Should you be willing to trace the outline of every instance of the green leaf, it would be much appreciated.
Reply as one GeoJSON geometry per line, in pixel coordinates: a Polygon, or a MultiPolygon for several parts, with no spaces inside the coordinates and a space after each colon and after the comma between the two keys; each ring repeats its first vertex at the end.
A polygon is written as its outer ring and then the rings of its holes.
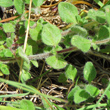
{"type": "Polygon", "coordinates": [[[110,53],[110,48],[108,44],[104,49],[100,49],[100,51],[98,52],[107,53],[105,54],[110,53]]]}
{"type": "Polygon", "coordinates": [[[74,80],[77,74],[77,69],[70,64],[66,67],[66,71],[64,72],[66,72],[66,76],[67,78],[72,80],[74,83],[74,80]]]}
{"type": "Polygon", "coordinates": [[[57,26],[56,28],[56,26],[49,23],[45,25],[44,25],[42,33],[42,41],[47,45],[53,46],[57,46],[60,41],[61,41],[61,36],[62,38],[60,30],[59,30],[57,26]]]}
{"type": "Polygon", "coordinates": [[[110,99],[110,91],[109,89],[106,93],[107,98],[110,99]]]}
{"type": "Polygon", "coordinates": [[[21,79],[21,80],[23,83],[31,78],[31,74],[28,72],[24,70],[22,70],[21,79]]]}
{"type": "Polygon", "coordinates": [[[31,38],[35,41],[37,41],[42,28],[42,27],[41,23],[37,23],[37,26],[33,29],[30,28],[30,32],[29,30],[31,38]]]}
{"type": "Polygon", "coordinates": [[[2,44],[0,44],[0,54],[4,48],[5,50],[5,46],[2,44]]]}
{"type": "Polygon", "coordinates": [[[80,49],[84,52],[86,52],[90,49],[91,45],[91,41],[78,35],[74,35],[71,40],[71,44],[74,46],[75,46],[80,49]]]}
{"type": "Polygon", "coordinates": [[[104,7],[106,14],[106,19],[110,27],[110,5],[106,5],[108,6],[104,7]]]}
{"type": "Polygon", "coordinates": [[[20,103],[21,108],[24,110],[35,110],[35,107],[33,103],[29,100],[21,100],[20,103]]]}
{"type": "Polygon", "coordinates": [[[0,67],[1,67],[3,63],[1,61],[0,63],[0,67]]]}
{"type": "Polygon", "coordinates": [[[11,0],[0,0],[0,6],[5,7],[9,7],[13,5],[13,1],[11,0]]]}
{"type": "Polygon", "coordinates": [[[3,52],[4,52],[4,56],[7,57],[12,57],[13,55],[13,53],[9,50],[11,49],[4,49],[3,52]]]}
{"type": "Polygon", "coordinates": [[[59,51],[63,49],[61,46],[57,45],[54,49],[53,47],[53,51],[55,49],[57,51],[59,51]]]}
{"type": "Polygon", "coordinates": [[[19,35],[21,36],[25,34],[25,26],[23,25],[21,25],[19,29],[19,35]]]}
{"type": "Polygon", "coordinates": [[[99,10],[95,11],[97,10],[90,9],[88,13],[88,16],[96,21],[100,23],[105,23],[106,19],[105,13],[103,11],[99,10]]]}
{"type": "Polygon", "coordinates": [[[89,93],[88,93],[83,89],[77,89],[79,90],[75,91],[74,96],[74,102],[77,103],[77,104],[87,100],[90,96],[89,93]]]}
{"type": "Polygon", "coordinates": [[[74,93],[79,89],[81,88],[78,86],[76,86],[69,92],[68,96],[68,100],[71,102],[73,102],[74,97],[74,93]]]}
{"type": "Polygon", "coordinates": [[[10,23],[4,23],[3,26],[5,32],[15,32],[15,26],[10,23]]]}
{"type": "Polygon", "coordinates": [[[76,34],[80,36],[85,37],[87,36],[87,30],[86,29],[79,26],[75,26],[71,27],[71,30],[76,34]]]}
{"type": "Polygon", "coordinates": [[[22,47],[19,47],[18,49],[18,53],[21,58],[28,63],[29,63],[29,60],[27,56],[23,51],[22,47]]]}
{"type": "MultiPolygon", "coordinates": [[[[4,53],[1,49],[0,52],[0,57],[4,57],[4,53]]],[[[3,47],[3,49],[4,49],[4,48],[3,47]]]]}
{"type": "Polygon", "coordinates": [[[6,43],[7,47],[11,47],[12,43],[13,45],[13,40],[11,38],[7,38],[6,41],[6,43]]]}
{"type": "Polygon", "coordinates": [[[0,103],[3,99],[4,98],[0,98],[0,103]]]}
{"type": "Polygon", "coordinates": [[[28,4],[30,3],[30,0],[25,0],[25,3],[28,4]]]}
{"type": "Polygon", "coordinates": [[[84,78],[90,83],[91,83],[91,81],[95,79],[96,75],[96,71],[94,65],[93,66],[92,62],[87,62],[84,67],[83,74],[84,74],[84,78]]]}
{"type": "Polygon", "coordinates": [[[25,109],[20,109],[8,106],[0,106],[0,110],[23,110],[25,109]]]}
{"type": "Polygon", "coordinates": [[[67,79],[64,73],[63,74],[62,72],[58,78],[58,82],[63,83],[65,83],[67,79]]]}
{"type": "Polygon", "coordinates": [[[71,43],[71,39],[73,35],[66,35],[63,39],[64,41],[63,42],[67,49],[68,48],[71,46],[70,41],[71,43]]]}
{"type": "Polygon", "coordinates": [[[44,54],[45,53],[49,53],[48,52],[52,51],[53,48],[49,46],[45,46],[43,49],[44,54]]]}
{"type": "Polygon", "coordinates": [[[25,4],[23,0],[14,0],[14,5],[18,13],[21,14],[24,12],[25,4]]]}
{"type": "Polygon", "coordinates": [[[11,33],[11,39],[14,40],[16,36],[15,33],[11,33]]]}
{"type": "Polygon", "coordinates": [[[38,68],[38,62],[34,60],[31,60],[32,64],[36,67],[38,68]]]}
{"type": "Polygon", "coordinates": [[[26,55],[32,55],[33,54],[32,49],[32,45],[27,45],[26,49],[26,53],[25,51],[26,55]]]}
{"type": "Polygon", "coordinates": [[[55,69],[60,69],[64,68],[67,64],[67,62],[59,57],[53,56],[51,56],[46,59],[47,64],[51,66],[55,69]]]}
{"type": "Polygon", "coordinates": [[[99,51],[100,49],[100,48],[96,43],[95,45],[94,41],[92,41],[92,45],[93,49],[99,51]]]}
{"type": "Polygon", "coordinates": [[[99,95],[100,91],[97,87],[95,87],[92,85],[86,85],[86,89],[85,90],[93,97],[97,97],[95,96],[99,95]]]}
{"type": "Polygon", "coordinates": [[[78,11],[76,7],[70,3],[64,2],[60,2],[58,6],[58,11],[61,18],[64,22],[69,23],[75,23],[76,24],[77,23],[76,18],[77,14],[78,16],[78,11]]]}
{"type": "Polygon", "coordinates": [[[0,77],[5,75],[0,71],[0,77]]]}
{"type": "Polygon", "coordinates": [[[29,61],[28,64],[25,60],[23,63],[23,68],[25,71],[29,71],[31,67],[31,65],[29,61]]]}
{"type": "MultiPolygon", "coordinates": [[[[31,45],[32,47],[32,54],[36,54],[37,51],[38,53],[38,46],[34,40],[30,39],[28,39],[28,45],[31,45]]],[[[31,52],[30,51],[30,53],[31,53],[31,52]]]]}
{"type": "Polygon", "coordinates": [[[82,14],[85,14],[82,12],[80,13],[83,13],[79,15],[78,14],[77,19],[78,24],[82,25],[88,22],[87,18],[86,17],[82,17],[83,15],[82,14]]]}
{"type": "Polygon", "coordinates": [[[104,25],[105,26],[100,26],[100,30],[98,32],[98,38],[96,39],[101,40],[107,38],[110,36],[110,28],[104,25]]]}
{"type": "MultiPolygon", "coordinates": [[[[33,27],[37,24],[34,24],[37,22],[31,21],[30,22],[30,27],[34,28],[33,27]]],[[[25,26],[26,29],[28,25],[28,20],[26,18],[25,23],[24,27],[25,26]]]]}
{"type": "Polygon", "coordinates": [[[1,30],[0,31],[0,45],[1,45],[5,42],[6,38],[6,34],[1,30]]]}
{"type": "Polygon", "coordinates": [[[45,0],[33,0],[33,4],[37,7],[41,6],[45,0]]]}
{"type": "Polygon", "coordinates": [[[3,64],[0,64],[0,70],[1,70],[3,74],[8,75],[10,74],[9,70],[7,65],[3,64]]]}
{"type": "Polygon", "coordinates": [[[108,79],[103,77],[101,80],[101,84],[106,85],[108,84],[109,80],[108,79]]]}
{"type": "Polygon", "coordinates": [[[107,102],[108,109],[109,109],[110,103],[110,99],[108,99],[107,102]]]}

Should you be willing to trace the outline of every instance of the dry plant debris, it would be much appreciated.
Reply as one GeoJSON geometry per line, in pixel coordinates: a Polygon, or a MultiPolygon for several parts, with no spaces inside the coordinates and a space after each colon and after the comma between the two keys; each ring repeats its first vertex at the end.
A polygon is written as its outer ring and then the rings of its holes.
{"type": "MultiPolygon", "coordinates": [[[[66,84],[60,83],[58,83],[58,78],[60,74],[64,72],[64,70],[55,70],[51,69],[51,67],[44,63],[46,62],[42,60],[39,60],[39,68],[35,68],[34,65],[30,71],[30,72],[32,75],[32,77],[30,81],[29,79],[29,82],[33,79],[39,76],[40,75],[41,77],[35,81],[31,83],[33,86],[41,91],[41,93],[46,93],[44,94],[52,95],[56,97],[66,99],[67,95],[71,89],[72,87],[73,89],[74,85],[71,81],[72,80],[67,80],[67,82],[66,84]],[[50,68],[51,70],[48,74],[44,75],[42,74],[45,72],[49,70],[50,68]]],[[[35,12],[37,13],[32,12],[31,15],[31,21],[36,21],[40,18],[42,18],[46,21],[50,23],[55,25],[61,29],[68,29],[68,26],[69,28],[71,24],[68,24],[62,21],[59,15],[58,10],[58,4],[62,1],[66,2],[70,2],[75,5],[78,9],[79,11],[79,15],[82,10],[87,13],[89,9],[93,8],[96,10],[98,10],[99,6],[92,0],[84,0],[80,1],[68,0],[46,0],[40,9],[41,13],[39,15],[36,11],[39,9],[35,9],[35,12]]],[[[66,59],[69,63],[75,66],[78,70],[78,74],[81,75],[82,75],[82,77],[80,77],[81,82],[88,83],[84,80],[83,76],[81,73],[82,69],[83,70],[85,62],[90,61],[92,61],[96,68],[98,74],[96,79],[91,83],[94,85],[99,88],[103,89],[107,86],[100,83],[102,78],[102,77],[108,79],[109,79],[110,73],[109,74],[110,68],[109,69],[110,63],[110,61],[108,61],[105,59],[101,58],[96,55],[95,57],[94,54],[85,54],[81,52],[77,51],[79,52],[74,52],[69,55],[66,59]]],[[[20,16],[16,15],[15,16],[16,11],[14,7],[9,7],[11,8],[5,8],[3,11],[3,16],[1,21],[0,22],[1,23],[16,19],[16,18],[20,16]]],[[[8,101],[6,100],[13,101],[23,99],[29,99],[35,103],[37,105],[43,106],[42,105],[41,100],[39,96],[34,95],[30,95],[28,96],[22,97],[8,98],[4,98],[4,101],[8,101]]],[[[15,94],[21,92],[19,91],[18,91],[14,88],[11,86],[6,85],[8,84],[1,83],[0,86],[0,94],[15,94]]],[[[17,81],[17,76],[14,74],[18,74],[18,67],[15,62],[15,64],[10,64],[11,70],[11,76],[2,76],[3,78],[12,80],[17,81]],[[12,71],[16,71],[16,73],[15,73],[12,71]]],[[[60,106],[65,108],[65,106],[64,104],[57,101],[51,100],[52,102],[56,103],[60,106]]],[[[75,104],[71,105],[69,105],[67,104],[66,106],[71,106],[71,108],[73,108],[77,106],[75,104]]],[[[25,13],[28,13],[28,7],[30,6],[26,6],[25,13]]],[[[105,4],[107,1],[108,0],[103,0],[101,1],[105,4]]],[[[106,101],[106,97],[104,100],[103,98],[103,102],[106,101]]],[[[6,103],[2,103],[0,104],[6,105],[6,103]]],[[[7,32],[7,37],[10,36],[7,32]]],[[[19,29],[19,26],[15,28],[19,29]]],[[[20,18],[23,19],[23,18],[24,17],[20,18]]],[[[91,32],[90,32],[91,34],[93,33],[91,32]]],[[[31,27],[32,28],[35,26],[31,27]]],[[[97,98],[96,101],[98,100],[97,98]]]]}

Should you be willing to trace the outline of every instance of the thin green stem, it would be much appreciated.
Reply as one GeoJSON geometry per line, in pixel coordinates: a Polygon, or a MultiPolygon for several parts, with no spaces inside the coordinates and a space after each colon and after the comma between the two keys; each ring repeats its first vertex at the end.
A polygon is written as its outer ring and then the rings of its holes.
{"type": "Polygon", "coordinates": [[[109,87],[107,87],[102,95],[94,107],[93,110],[97,109],[96,108],[99,104],[102,99],[106,93],[110,88],[110,80],[108,86],[109,87]]]}

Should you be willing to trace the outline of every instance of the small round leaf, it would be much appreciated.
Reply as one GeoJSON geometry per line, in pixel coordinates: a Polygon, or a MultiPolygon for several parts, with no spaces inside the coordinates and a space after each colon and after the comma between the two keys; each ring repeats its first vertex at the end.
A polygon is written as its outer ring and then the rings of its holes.
{"type": "Polygon", "coordinates": [[[29,100],[21,100],[20,103],[21,108],[24,110],[35,110],[34,104],[29,100]]]}
{"type": "Polygon", "coordinates": [[[44,25],[42,33],[42,38],[43,42],[47,45],[54,46],[58,45],[58,44],[61,40],[61,36],[62,38],[60,30],[54,25],[47,23],[49,24],[44,25]]]}
{"type": "Polygon", "coordinates": [[[60,58],[58,58],[55,56],[51,56],[46,59],[47,64],[48,64],[54,68],[55,69],[60,69],[64,68],[67,64],[68,63],[64,60],[60,58]]]}
{"type": "Polygon", "coordinates": [[[90,49],[91,45],[91,41],[78,35],[74,35],[71,40],[71,44],[74,46],[75,46],[80,49],[84,52],[86,52],[90,49]]]}
{"type": "Polygon", "coordinates": [[[99,95],[100,91],[98,88],[92,85],[88,85],[86,87],[86,91],[93,97],[97,97],[95,96],[99,95]]]}
{"type": "Polygon", "coordinates": [[[13,24],[9,23],[4,23],[3,26],[5,32],[15,32],[15,26],[13,24]]]}
{"type": "Polygon", "coordinates": [[[7,65],[3,64],[2,65],[0,68],[0,70],[1,70],[3,74],[8,75],[10,74],[9,70],[7,65]]]}
{"type": "Polygon", "coordinates": [[[24,1],[22,0],[14,0],[14,5],[19,14],[22,14],[24,10],[25,6],[24,1]]]}
{"type": "Polygon", "coordinates": [[[89,93],[88,93],[83,89],[78,89],[74,94],[74,102],[77,103],[77,104],[87,100],[90,96],[89,93]]]}
{"type": "Polygon", "coordinates": [[[77,23],[76,18],[77,14],[78,16],[78,11],[76,7],[70,3],[65,2],[61,2],[60,4],[59,2],[58,8],[59,14],[62,20],[67,23],[77,23]]]}
{"type": "Polygon", "coordinates": [[[71,102],[73,102],[74,97],[74,93],[79,89],[81,88],[78,86],[76,86],[69,92],[68,96],[68,100],[71,102]]]}
{"type": "Polygon", "coordinates": [[[69,64],[66,69],[66,76],[67,78],[72,80],[74,83],[74,80],[77,74],[77,69],[70,64],[69,64]]]}
{"type": "Polygon", "coordinates": [[[90,84],[91,82],[91,81],[95,79],[96,75],[96,71],[94,65],[93,66],[92,62],[87,62],[85,65],[83,73],[84,73],[84,77],[90,84]]]}

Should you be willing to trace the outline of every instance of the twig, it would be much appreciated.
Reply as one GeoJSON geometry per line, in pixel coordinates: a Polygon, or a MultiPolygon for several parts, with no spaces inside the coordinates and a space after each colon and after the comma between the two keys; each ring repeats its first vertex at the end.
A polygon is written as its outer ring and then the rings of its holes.
{"type": "MultiPolygon", "coordinates": [[[[42,54],[37,54],[28,56],[29,60],[39,60],[46,59],[48,57],[54,55],[51,53],[40,53],[42,54]]],[[[91,50],[90,49],[87,53],[95,56],[103,58],[107,60],[110,60],[110,56],[97,52],[91,50]]],[[[71,52],[75,51],[73,52],[80,50],[75,47],[71,47],[69,48],[58,51],[57,50],[57,54],[62,54],[70,52],[71,52]]],[[[17,59],[13,58],[10,58],[2,60],[0,60],[0,62],[4,63],[5,64],[17,62],[19,59],[20,61],[20,57],[15,58],[17,59]]]]}
{"type": "MultiPolygon", "coordinates": [[[[51,53],[42,53],[40,54],[32,55],[28,56],[29,60],[39,60],[44,59],[48,57],[54,55],[51,53]]],[[[67,53],[72,51],[76,51],[80,50],[75,47],[69,47],[71,48],[61,50],[56,52],[58,53],[56,54],[62,54],[67,53]]],[[[16,58],[17,59],[13,58],[9,58],[4,60],[0,60],[0,62],[5,63],[3,64],[18,62],[16,61],[20,60],[20,57],[16,58]]]]}
{"type": "MultiPolygon", "coordinates": [[[[37,60],[46,59],[48,57],[54,55],[51,53],[42,53],[40,54],[32,55],[28,56],[29,60],[37,60]]],[[[91,51],[86,52],[88,53],[99,57],[109,60],[110,60],[110,57],[107,55],[101,53],[95,52],[90,50],[91,51]]],[[[2,60],[4,59],[0,59],[0,63],[1,62],[5,64],[17,62],[19,59],[20,61],[20,57],[17,57],[15,61],[15,58],[9,58],[2,60]]],[[[57,51],[57,54],[62,54],[67,53],[72,51],[76,51],[80,50],[75,47],[69,47],[71,48],[64,49],[60,51],[57,51]]],[[[97,44],[104,44],[110,41],[110,38],[102,40],[100,40],[93,43],[97,44]]],[[[64,36],[69,35],[67,34],[72,34],[75,32],[71,31],[71,29],[61,32],[61,35],[64,36]]]]}
{"type": "Polygon", "coordinates": [[[107,60],[110,60],[110,56],[97,52],[91,51],[91,50],[86,53],[88,53],[98,57],[103,58],[107,60]]]}
{"type": "Polygon", "coordinates": [[[110,38],[106,38],[108,39],[100,40],[96,41],[95,44],[107,44],[105,43],[110,42],[110,38]]]}

